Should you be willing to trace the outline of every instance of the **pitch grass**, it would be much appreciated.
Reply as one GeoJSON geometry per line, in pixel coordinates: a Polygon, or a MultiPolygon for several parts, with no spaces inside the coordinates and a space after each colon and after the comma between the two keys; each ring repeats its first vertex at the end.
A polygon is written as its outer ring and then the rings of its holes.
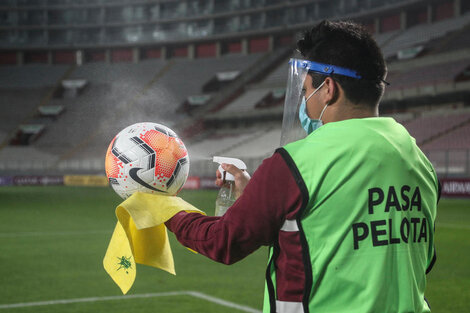
{"type": "MultiPolygon", "coordinates": [[[[120,201],[113,191],[107,188],[49,187],[1,187],[0,192],[0,274],[2,285],[0,289],[0,305],[5,304],[121,295],[120,290],[103,270],[102,260],[116,222],[113,210],[120,201]]],[[[190,252],[182,246],[170,235],[176,266],[177,276],[146,266],[138,266],[136,282],[128,294],[157,293],[161,292],[193,290],[259,310],[262,306],[267,249],[263,248],[233,266],[222,265],[190,252]]],[[[468,312],[470,281],[470,200],[448,200],[442,199],[439,207],[436,240],[438,256],[435,267],[429,276],[426,294],[434,312],[468,312]]],[[[167,297],[53,305],[0,310],[15,313],[50,312],[110,312],[114,313],[153,312],[179,313],[184,312],[241,312],[223,306],[187,296],[171,296],[167,297]]],[[[180,195],[185,199],[209,214],[213,214],[215,191],[183,191],[180,195]]]]}
{"type": "MultiPolygon", "coordinates": [[[[114,209],[121,200],[113,191],[106,188],[36,187],[0,188],[0,275],[1,279],[0,304],[122,295],[119,289],[103,269],[102,260],[116,222],[114,209]]],[[[264,286],[264,274],[267,250],[261,249],[241,262],[229,267],[212,261],[200,255],[196,255],[180,245],[171,234],[170,238],[175,260],[176,276],[154,268],[138,265],[136,281],[129,294],[157,293],[161,292],[193,290],[253,308],[261,308],[264,286]]],[[[144,299],[138,299],[9,309],[4,311],[17,313],[22,312],[107,312],[113,313],[154,312],[241,312],[236,310],[187,296],[173,296],[144,299]]],[[[215,191],[199,191],[195,192],[184,192],[180,195],[209,214],[213,214],[215,191]]]]}

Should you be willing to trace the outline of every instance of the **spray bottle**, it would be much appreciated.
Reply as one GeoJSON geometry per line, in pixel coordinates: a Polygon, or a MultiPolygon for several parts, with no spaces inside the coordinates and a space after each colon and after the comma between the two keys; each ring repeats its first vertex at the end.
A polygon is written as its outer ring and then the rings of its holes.
{"type": "Polygon", "coordinates": [[[216,201],[215,214],[217,216],[222,216],[235,201],[236,200],[235,189],[235,179],[233,175],[227,172],[223,169],[221,165],[222,163],[235,165],[238,168],[242,170],[246,170],[247,168],[244,162],[238,159],[234,158],[223,157],[217,156],[213,156],[213,162],[220,164],[218,169],[222,175],[223,184],[219,191],[216,201]]]}

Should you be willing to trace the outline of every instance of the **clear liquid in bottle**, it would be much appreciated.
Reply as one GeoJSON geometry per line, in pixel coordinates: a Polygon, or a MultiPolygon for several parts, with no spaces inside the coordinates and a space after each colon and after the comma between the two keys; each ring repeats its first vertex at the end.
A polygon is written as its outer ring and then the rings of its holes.
{"type": "Polygon", "coordinates": [[[235,197],[234,190],[234,181],[226,181],[226,183],[220,188],[216,201],[215,212],[215,216],[223,216],[227,211],[230,206],[232,206],[236,199],[235,197]]]}

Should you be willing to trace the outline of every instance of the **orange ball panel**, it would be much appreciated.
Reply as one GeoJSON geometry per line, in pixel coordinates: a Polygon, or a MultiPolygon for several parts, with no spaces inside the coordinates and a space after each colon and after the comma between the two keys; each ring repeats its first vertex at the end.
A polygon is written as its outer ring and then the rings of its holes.
{"type": "Polygon", "coordinates": [[[174,171],[178,160],[186,156],[187,156],[187,151],[182,142],[179,138],[170,137],[156,130],[150,130],[140,136],[140,138],[150,146],[156,153],[155,175],[158,177],[160,176],[170,178],[174,171]]]}
{"type": "Polygon", "coordinates": [[[150,130],[140,136],[143,141],[147,143],[150,147],[156,151],[167,148],[169,139],[170,137],[158,131],[154,130],[150,130]]]}
{"type": "Polygon", "coordinates": [[[106,174],[108,178],[112,177],[113,178],[118,178],[120,170],[119,167],[119,163],[121,163],[121,161],[115,156],[111,152],[113,144],[116,139],[116,137],[115,137],[110,144],[107,151],[106,155],[105,164],[105,168],[106,174]]]}

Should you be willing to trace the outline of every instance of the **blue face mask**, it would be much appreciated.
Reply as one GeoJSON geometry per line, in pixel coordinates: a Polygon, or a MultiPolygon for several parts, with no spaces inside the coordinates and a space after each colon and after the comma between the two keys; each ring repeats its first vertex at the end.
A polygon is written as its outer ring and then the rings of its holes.
{"type": "Polygon", "coordinates": [[[319,87],[314,90],[310,96],[306,99],[303,96],[301,104],[299,108],[299,119],[302,126],[308,135],[323,125],[321,118],[328,104],[324,107],[320,115],[319,119],[311,119],[308,115],[306,106],[306,102],[324,85],[325,81],[319,86],[319,87]]]}

